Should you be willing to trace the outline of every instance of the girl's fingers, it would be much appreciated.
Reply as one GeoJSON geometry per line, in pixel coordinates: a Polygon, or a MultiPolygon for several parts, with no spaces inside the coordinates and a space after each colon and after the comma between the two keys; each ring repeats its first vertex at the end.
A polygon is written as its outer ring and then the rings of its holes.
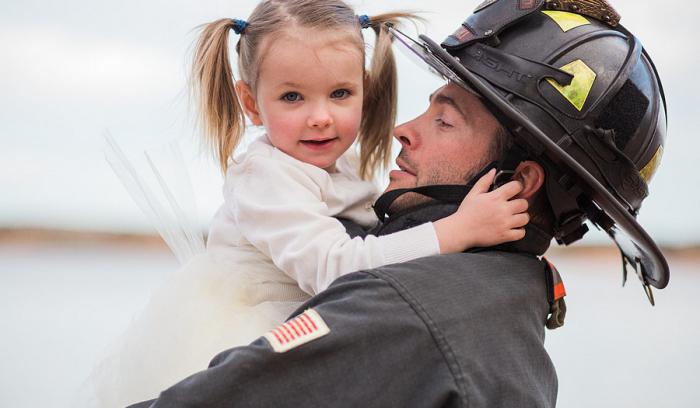
{"type": "Polygon", "coordinates": [[[515,196],[522,191],[523,187],[521,182],[517,181],[510,181],[497,189],[493,191],[504,199],[508,200],[515,196]]]}
{"type": "Polygon", "coordinates": [[[469,197],[479,194],[488,192],[489,189],[495,177],[496,173],[496,168],[492,169],[481,177],[479,179],[474,185],[467,195],[469,197]]]}
{"type": "Polygon", "coordinates": [[[519,213],[521,214],[516,214],[510,217],[509,223],[508,223],[511,228],[518,228],[523,227],[530,221],[530,217],[529,214],[525,213],[519,213]]]}
{"type": "Polygon", "coordinates": [[[524,199],[514,199],[507,202],[508,209],[511,213],[512,214],[516,214],[523,213],[527,211],[529,207],[528,201],[524,199]]]}
{"type": "Polygon", "coordinates": [[[506,234],[508,239],[511,241],[516,241],[524,238],[526,234],[524,228],[518,228],[516,229],[512,229],[506,234]]]}

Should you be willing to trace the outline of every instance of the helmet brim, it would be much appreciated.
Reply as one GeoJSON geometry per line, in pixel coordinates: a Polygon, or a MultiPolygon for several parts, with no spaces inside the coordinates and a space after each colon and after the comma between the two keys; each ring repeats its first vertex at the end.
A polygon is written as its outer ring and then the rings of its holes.
{"type": "Polygon", "coordinates": [[[575,174],[583,185],[582,187],[591,195],[591,200],[613,220],[615,225],[605,230],[620,249],[626,262],[633,266],[642,282],[662,290],[668,284],[670,272],[666,260],[658,246],[630,212],[596,179],[580,164],[554,142],[550,138],[491,85],[463,66],[460,62],[427,36],[419,35],[420,42],[414,40],[394,28],[389,28],[400,46],[408,48],[410,52],[444,78],[488,101],[490,106],[515,123],[523,127],[534,140],[536,145],[543,146],[546,154],[575,174]]]}

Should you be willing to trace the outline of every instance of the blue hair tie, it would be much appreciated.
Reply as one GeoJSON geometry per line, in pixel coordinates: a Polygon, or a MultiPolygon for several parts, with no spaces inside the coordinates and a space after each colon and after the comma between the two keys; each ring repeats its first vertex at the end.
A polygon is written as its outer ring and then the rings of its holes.
{"type": "Polygon", "coordinates": [[[359,15],[358,18],[359,23],[363,29],[371,27],[371,21],[369,16],[365,15],[359,15]]]}
{"type": "Polygon", "coordinates": [[[239,35],[243,34],[246,28],[249,24],[247,21],[239,19],[231,19],[233,23],[233,27],[232,28],[235,33],[239,35]]]}

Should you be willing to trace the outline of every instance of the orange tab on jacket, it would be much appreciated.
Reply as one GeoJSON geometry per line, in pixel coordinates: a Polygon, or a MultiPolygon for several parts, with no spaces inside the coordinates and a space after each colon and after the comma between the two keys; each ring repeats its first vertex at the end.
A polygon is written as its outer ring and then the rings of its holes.
{"type": "Polygon", "coordinates": [[[545,324],[548,329],[552,330],[563,326],[566,314],[566,305],[564,298],[566,295],[566,291],[561,277],[555,266],[543,257],[542,260],[545,266],[547,293],[547,298],[550,308],[545,324]]]}
{"type": "Polygon", "coordinates": [[[282,353],[322,337],[330,333],[330,330],[320,315],[314,309],[307,309],[306,311],[265,334],[264,336],[268,341],[275,352],[282,353]]]}
{"type": "Polygon", "coordinates": [[[555,266],[544,257],[542,258],[545,262],[547,267],[548,277],[548,283],[550,292],[548,295],[550,302],[556,301],[566,296],[566,290],[561,276],[555,266]]]}

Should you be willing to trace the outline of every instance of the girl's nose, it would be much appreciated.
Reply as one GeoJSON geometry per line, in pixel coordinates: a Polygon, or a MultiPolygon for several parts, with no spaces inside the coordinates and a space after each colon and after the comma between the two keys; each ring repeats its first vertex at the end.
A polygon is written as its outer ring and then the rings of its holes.
{"type": "Polygon", "coordinates": [[[307,121],[307,125],[312,128],[325,129],[333,124],[333,118],[331,113],[328,108],[325,104],[318,104],[315,108],[310,114],[307,121]]]}

